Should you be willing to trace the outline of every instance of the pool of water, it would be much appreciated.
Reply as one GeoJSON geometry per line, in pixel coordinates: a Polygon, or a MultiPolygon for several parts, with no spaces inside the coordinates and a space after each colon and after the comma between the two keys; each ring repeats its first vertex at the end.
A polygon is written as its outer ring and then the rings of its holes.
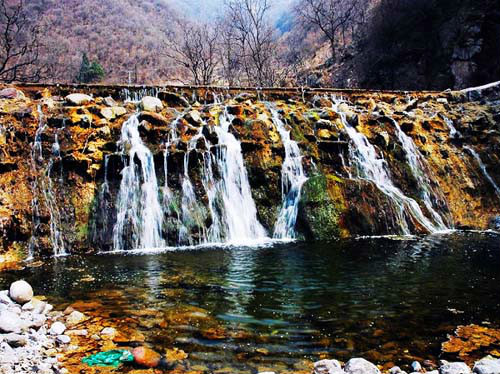
{"type": "Polygon", "coordinates": [[[419,238],[371,238],[325,243],[284,243],[255,248],[241,247],[170,251],[152,254],[73,256],[47,260],[44,265],[0,273],[0,289],[5,289],[11,281],[23,277],[34,285],[36,293],[47,295],[50,301],[61,307],[78,300],[100,302],[112,317],[134,316],[142,321],[138,325],[149,343],[157,348],[176,347],[187,351],[189,365],[215,370],[229,367],[236,371],[271,369],[279,371],[298,370],[309,362],[328,357],[344,360],[361,355],[378,363],[391,362],[408,365],[413,359],[438,359],[440,346],[458,325],[474,323],[500,327],[500,238],[499,234],[465,232],[419,238]],[[145,310],[156,312],[153,321],[150,313],[136,313],[145,310]],[[157,324],[159,317],[167,322],[157,324]]]}

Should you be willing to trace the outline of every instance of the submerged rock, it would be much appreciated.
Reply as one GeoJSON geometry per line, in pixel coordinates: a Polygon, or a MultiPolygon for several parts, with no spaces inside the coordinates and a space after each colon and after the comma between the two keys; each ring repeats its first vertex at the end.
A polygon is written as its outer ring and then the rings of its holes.
{"type": "Polygon", "coordinates": [[[33,290],[30,284],[23,280],[19,280],[11,284],[9,292],[9,295],[12,300],[20,304],[25,304],[32,300],[33,296],[33,290]]]}
{"type": "Polygon", "coordinates": [[[150,368],[155,368],[159,365],[162,358],[160,354],[149,348],[145,347],[138,347],[133,349],[132,353],[134,357],[134,361],[139,365],[150,368]]]}

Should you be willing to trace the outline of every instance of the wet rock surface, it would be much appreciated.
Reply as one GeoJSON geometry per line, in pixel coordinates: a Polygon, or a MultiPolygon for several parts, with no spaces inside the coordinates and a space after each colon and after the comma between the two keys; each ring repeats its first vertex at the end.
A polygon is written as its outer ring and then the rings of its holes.
{"type": "MultiPolygon", "coordinates": [[[[177,217],[181,212],[185,156],[189,151],[190,178],[197,201],[187,231],[190,241],[168,241],[169,245],[190,244],[199,240],[198,235],[212,224],[203,174],[203,161],[207,146],[203,139],[190,143],[200,132],[212,144],[209,150],[216,157],[219,140],[214,129],[226,107],[232,121],[229,130],[240,142],[258,218],[271,237],[282,201],[281,183],[285,149],[268,107],[270,101],[301,150],[304,172],[309,179],[304,185],[297,218],[297,237],[318,240],[361,235],[401,234],[400,220],[393,203],[374,183],[363,176],[355,162],[352,141],[346,131],[346,126],[352,126],[372,144],[377,157],[384,159],[395,187],[418,204],[424,216],[432,220],[435,212],[444,220],[447,227],[464,228],[495,229],[500,203],[492,183],[500,184],[497,165],[500,134],[497,121],[500,109],[490,94],[484,101],[461,92],[427,93],[350,92],[298,95],[291,91],[267,93],[266,101],[259,101],[255,95],[238,92],[221,102],[213,100],[232,95],[213,92],[151,91],[137,92],[88,88],[75,93],[63,88],[49,87],[38,90],[32,87],[8,87],[6,92],[25,92],[0,99],[0,140],[3,152],[0,159],[0,262],[12,264],[32,254],[52,254],[56,251],[82,252],[112,249],[112,235],[117,213],[116,204],[123,164],[119,145],[123,123],[141,108],[139,134],[152,154],[159,188],[165,184],[164,171],[168,169],[168,188],[171,193],[169,209],[165,209],[162,235],[167,238],[179,237],[177,217]],[[403,149],[395,123],[413,141],[429,185],[422,191],[422,179],[409,167],[407,150],[403,149]],[[481,160],[481,165],[464,146],[473,149],[481,160]],[[165,145],[172,136],[179,138],[166,149],[165,145]],[[422,199],[429,194],[433,197],[430,206],[422,199]],[[128,94],[139,101],[126,100],[128,94]],[[168,151],[167,165],[162,164],[168,151]],[[335,104],[342,95],[344,102],[335,104]]],[[[404,216],[410,233],[427,233],[427,229],[405,212],[404,216]]]]}

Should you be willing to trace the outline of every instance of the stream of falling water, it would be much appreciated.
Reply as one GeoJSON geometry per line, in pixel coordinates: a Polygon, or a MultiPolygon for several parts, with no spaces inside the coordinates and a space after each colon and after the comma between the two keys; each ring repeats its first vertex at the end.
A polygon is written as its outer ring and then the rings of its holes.
{"type": "Polygon", "coordinates": [[[443,218],[435,209],[431,198],[436,195],[433,190],[426,170],[429,170],[424,159],[414,143],[413,139],[404,133],[397,122],[391,118],[392,121],[397,131],[398,138],[405,152],[407,161],[412,173],[416,180],[420,191],[422,201],[433,219],[437,230],[442,231],[449,229],[445,223],[443,218]]]}
{"type": "Polygon", "coordinates": [[[273,237],[279,239],[294,239],[296,234],[294,229],[298,213],[298,208],[303,184],[308,180],[304,172],[302,162],[302,157],[297,142],[290,139],[290,133],[283,122],[279,113],[269,102],[267,106],[272,115],[272,120],[278,131],[285,149],[285,157],[283,161],[281,177],[282,191],[282,204],[274,229],[273,237]]]}
{"type": "Polygon", "coordinates": [[[412,219],[416,220],[426,231],[433,233],[439,230],[423,213],[417,202],[413,199],[407,196],[399,189],[393,183],[385,160],[382,156],[378,156],[374,146],[370,144],[366,136],[358,131],[348,123],[345,113],[338,108],[341,101],[332,97],[333,105],[333,109],[340,117],[344,126],[344,130],[351,140],[354,147],[350,147],[351,151],[351,160],[356,166],[359,178],[368,180],[375,184],[379,190],[388,197],[394,208],[397,224],[403,235],[411,235],[411,231],[407,219],[407,214],[412,219]]]}
{"type": "Polygon", "coordinates": [[[496,183],[487,170],[486,166],[484,164],[479,155],[472,147],[468,146],[464,146],[464,149],[468,150],[475,159],[482,171],[484,176],[485,176],[490,183],[494,189],[499,199],[500,197],[500,188],[496,183]]]}
{"type": "Polygon", "coordinates": [[[115,251],[126,249],[130,247],[124,237],[131,237],[130,248],[135,249],[159,248],[166,246],[161,234],[163,218],[163,212],[159,200],[159,194],[153,156],[149,149],[143,144],[138,130],[139,124],[137,115],[133,115],[123,124],[119,145],[125,165],[121,173],[122,179],[117,200],[117,221],[113,230],[113,246],[115,251]],[[140,165],[139,167],[136,162],[136,158],[140,165]]]}
{"type": "Polygon", "coordinates": [[[58,132],[55,133],[52,149],[52,153],[50,157],[46,168],[43,167],[44,158],[43,154],[42,135],[47,127],[40,104],[38,107],[39,126],[35,134],[31,155],[32,169],[35,176],[32,186],[33,197],[31,202],[32,212],[32,234],[28,248],[29,248],[28,259],[32,259],[35,254],[37,236],[37,232],[40,226],[40,203],[38,197],[38,190],[42,194],[45,206],[49,214],[49,221],[50,237],[53,250],[55,256],[66,255],[65,243],[61,229],[61,216],[53,189],[52,174],[53,165],[55,160],[60,159],[60,147],[58,139],[58,132]]]}
{"type": "Polygon", "coordinates": [[[233,244],[247,244],[251,242],[267,239],[266,231],[257,218],[257,210],[252,196],[247,173],[244,163],[240,142],[235,137],[228,129],[234,117],[229,114],[226,107],[219,115],[219,126],[214,126],[214,130],[218,138],[218,145],[216,156],[216,163],[221,176],[221,179],[217,186],[223,205],[221,222],[225,225],[226,241],[233,244]]]}

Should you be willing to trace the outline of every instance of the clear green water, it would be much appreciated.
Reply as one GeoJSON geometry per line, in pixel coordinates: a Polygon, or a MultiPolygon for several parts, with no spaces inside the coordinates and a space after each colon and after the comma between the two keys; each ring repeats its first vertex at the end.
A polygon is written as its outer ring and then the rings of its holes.
{"type": "Polygon", "coordinates": [[[500,327],[500,236],[492,233],[456,233],[401,240],[384,238],[320,243],[300,243],[278,244],[263,248],[215,248],[175,251],[154,254],[75,256],[47,260],[44,266],[0,273],[0,288],[6,288],[11,281],[23,277],[33,284],[37,294],[46,294],[53,303],[63,306],[74,300],[100,300],[113,317],[126,317],[134,310],[152,309],[167,317],[193,306],[201,308],[197,315],[203,321],[190,324],[170,319],[167,328],[145,323],[139,325],[148,342],[158,348],[175,346],[189,353],[188,365],[202,365],[212,370],[229,367],[248,371],[263,367],[284,370],[300,369],[302,360],[316,360],[325,355],[343,360],[356,356],[362,356],[380,363],[391,361],[406,365],[414,359],[436,359],[440,353],[440,346],[459,324],[489,323],[491,327],[500,327]],[[221,331],[217,340],[205,333],[209,328],[221,331]]]}

